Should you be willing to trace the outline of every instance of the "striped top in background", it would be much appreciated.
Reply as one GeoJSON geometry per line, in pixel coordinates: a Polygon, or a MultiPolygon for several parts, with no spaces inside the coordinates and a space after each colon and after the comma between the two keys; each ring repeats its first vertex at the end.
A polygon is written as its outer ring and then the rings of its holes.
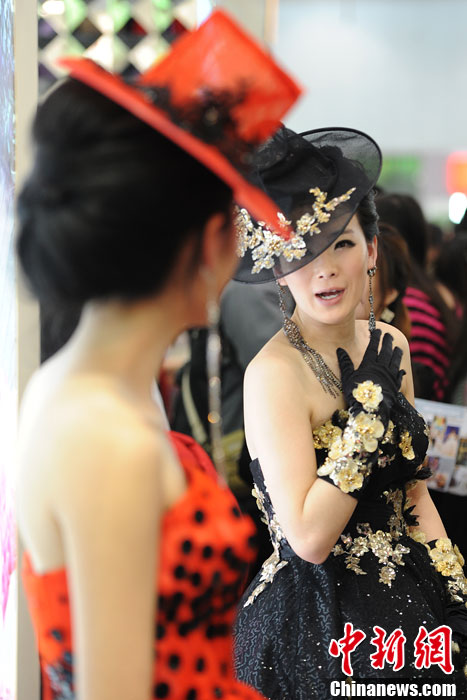
{"type": "Polygon", "coordinates": [[[408,310],[412,326],[409,344],[414,372],[415,393],[417,397],[440,401],[446,401],[448,397],[448,374],[450,362],[450,352],[446,339],[446,328],[439,311],[433,304],[430,298],[424,291],[408,286],[404,298],[404,302],[408,310]]]}

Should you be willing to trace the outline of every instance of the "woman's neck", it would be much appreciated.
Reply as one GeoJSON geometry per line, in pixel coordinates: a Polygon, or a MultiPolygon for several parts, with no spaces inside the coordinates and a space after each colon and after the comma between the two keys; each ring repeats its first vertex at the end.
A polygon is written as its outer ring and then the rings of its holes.
{"type": "Polygon", "coordinates": [[[314,320],[300,309],[297,306],[292,317],[297,324],[305,341],[314,349],[323,355],[328,355],[335,356],[335,351],[337,347],[342,347],[350,352],[357,344],[356,320],[352,317],[339,324],[333,325],[320,323],[314,320]]]}
{"type": "Polygon", "coordinates": [[[61,362],[68,372],[75,374],[95,374],[115,379],[142,400],[150,399],[153,383],[159,373],[167,348],[186,326],[185,305],[173,299],[167,300],[164,296],[127,304],[117,302],[91,303],[85,307],[78,327],[74,334],[61,353],[61,362]]]}

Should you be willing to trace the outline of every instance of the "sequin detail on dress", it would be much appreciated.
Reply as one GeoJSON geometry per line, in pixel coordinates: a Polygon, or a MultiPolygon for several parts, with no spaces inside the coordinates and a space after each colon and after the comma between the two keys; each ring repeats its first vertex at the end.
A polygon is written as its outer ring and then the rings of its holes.
{"type": "Polygon", "coordinates": [[[273,547],[273,552],[267,560],[263,564],[259,573],[259,583],[244,603],[245,607],[251,605],[257,597],[273,579],[278,571],[287,565],[287,560],[281,560],[280,551],[280,542],[285,538],[274,511],[269,516],[265,506],[265,496],[255,483],[251,494],[256,498],[258,507],[263,515],[262,520],[268,527],[273,547]]]}
{"type": "Polygon", "coordinates": [[[341,543],[336,544],[332,551],[335,556],[345,555],[345,563],[347,568],[360,575],[368,573],[360,567],[360,557],[369,552],[377,558],[378,564],[384,564],[379,570],[379,582],[391,587],[392,583],[396,576],[398,565],[404,565],[403,555],[410,552],[409,548],[397,541],[406,533],[406,526],[402,512],[402,504],[404,495],[401,489],[397,490],[384,492],[388,504],[392,504],[394,510],[387,522],[388,530],[377,530],[375,533],[368,523],[358,523],[355,528],[359,536],[354,538],[349,534],[341,535],[341,543]]]}
{"type": "MultiPolygon", "coordinates": [[[[354,678],[380,679],[391,675],[391,680],[422,679],[457,683],[457,697],[467,698],[462,668],[449,678],[440,667],[415,668],[414,643],[422,623],[430,631],[445,623],[448,593],[431,563],[426,547],[409,536],[409,531],[417,522],[406,491],[414,481],[427,478],[428,472],[422,466],[428,444],[424,420],[400,393],[385,434],[380,443],[370,482],[346,526],[334,552],[321,564],[311,564],[296,555],[285,537],[278,540],[279,561],[288,564],[276,572],[249,606],[239,606],[236,628],[235,658],[238,677],[257,688],[270,700],[331,700],[329,679],[345,681],[340,658],[333,658],[328,651],[331,640],[342,639],[347,621],[367,635],[352,655],[354,678]],[[384,628],[388,634],[401,627],[407,639],[405,667],[397,672],[373,668],[370,657],[376,650],[371,642],[375,625],[384,628]],[[414,458],[399,446],[405,430],[410,434],[414,458]]],[[[339,412],[313,431],[318,468],[323,464],[335,437],[343,434],[347,417],[346,412],[339,412]]],[[[251,469],[263,508],[270,519],[274,513],[259,461],[253,460],[251,469]]],[[[245,603],[261,583],[259,573],[242,598],[245,603]]]]}

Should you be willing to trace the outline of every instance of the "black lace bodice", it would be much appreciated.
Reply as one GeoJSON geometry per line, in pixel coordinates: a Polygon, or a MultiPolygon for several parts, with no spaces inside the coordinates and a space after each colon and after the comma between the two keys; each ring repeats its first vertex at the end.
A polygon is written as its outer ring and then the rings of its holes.
{"type": "MultiPolygon", "coordinates": [[[[429,471],[422,466],[428,445],[426,425],[421,415],[410,405],[405,397],[400,393],[395,411],[379,450],[376,470],[363,498],[358,504],[344,532],[331,553],[335,556],[345,555],[347,565],[357,573],[361,573],[360,558],[369,551],[382,560],[381,575],[383,582],[390,584],[396,573],[396,564],[401,562],[401,558],[407,548],[397,542],[407,532],[407,528],[417,522],[407,495],[407,490],[415,481],[429,477],[429,471]]],[[[258,460],[254,460],[251,464],[257,502],[269,526],[274,553],[266,565],[270,569],[273,561],[277,570],[283,567],[278,564],[296,556],[281,529],[270,500],[262,471],[258,460]]],[[[322,465],[327,455],[329,445],[337,431],[342,431],[348,416],[347,411],[336,411],[331,419],[313,430],[313,434],[318,467],[322,465]]],[[[258,589],[251,595],[259,594],[258,589]]]]}

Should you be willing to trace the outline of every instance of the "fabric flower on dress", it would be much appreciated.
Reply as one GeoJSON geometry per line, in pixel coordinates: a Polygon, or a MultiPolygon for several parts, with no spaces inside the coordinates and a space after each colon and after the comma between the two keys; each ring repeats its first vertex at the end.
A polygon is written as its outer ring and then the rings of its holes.
{"type": "Polygon", "coordinates": [[[415,453],[412,446],[412,439],[410,434],[407,430],[400,434],[400,439],[399,448],[401,449],[403,457],[407,459],[407,460],[411,460],[415,459],[415,453]]]}
{"type": "MultiPolygon", "coordinates": [[[[419,530],[414,530],[410,532],[410,534],[411,538],[415,541],[425,545],[429,549],[428,545],[427,544],[426,537],[425,533],[419,530]]],[[[413,482],[416,483],[418,482],[413,482]]]]}
{"type": "Polygon", "coordinates": [[[382,437],[384,433],[384,425],[376,416],[368,414],[362,411],[355,418],[355,428],[362,440],[364,451],[372,453],[378,448],[378,439],[382,437]]]}
{"type": "Polygon", "coordinates": [[[355,574],[364,575],[368,573],[365,569],[363,556],[368,553],[376,557],[378,563],[382,565],[379,570],[379,582],[391,587],[397,573],[397,566],[405,566],[404,555],[410,552],[409,548],[398,541],[406,532],[402,510],[403,492],[399,489],[384,492],[388,504],[392,505],[393,511],[387,523],[389,530],[378,530],[374,532],[368,523],[359,523],[356,527],[359,536],[353,538],[349,533],[340,536],[341,542],[335,545],[332,551],[335,557],[344,555],[346,568],[352,570],[355,574]]]}
{"type": "Polygon", "coordinates": [[[315,449],[328,449],[333,442],[342,435],[342,429],[339,427],[333,424],[331,420],[325,421],[325,423],[313,430],[314,445],[315,449]]]}
{"type": "Polygon", "coordinates": [[[394,443],[395,439],[394,438],[394,434],[395,426],[392,420],[389,420],[388,426],[382,442],[383,445],[390,443],[394,443]]]}
{"type": "Polygon", "coordinates": [[[447,578],[446,587],[449,595],[452,602],[464,603],[467,608],[467,580],[465,577],[463,569],[464,560],[457,547],[452,545],[451,540],[446,537],[442,537],[433,542],[428,543],[427,547],[433,565],[440,575],[447,578]]]}
{"type": "Polygon", "coordinates": [[[262,515],[262,521],[267,525],[273,547],[273,552],[263,564],[260,572],[259,583],[251,593],[245,603],[243,607],[247,607],[253,603],[257,597],[273,580],[278,571],[288,565],[288,561],[281,559],[280,550],[281,541],[285,541],[285,536],[281,528],[274,511],[271,507],[271,512],[269,515],[266,506],[266,500],[265,493],[255,484],[251,492],[262,515]]]}
{"type": "Polygon", "coordinates": [[[345,494],[361,488],[363,484],[363,476],[359,469],[359,464],[353,460],[348,460],[347,464],[337,472],[331,475],[331,477],[334,482],[345,494]]]}
{"type": "Polygon", "coordinates": [[[444,576],[458,576],[463,574],[462,567],[454,550],[451,541],[447,538],[439,538],[429,553],[437,571],[444,576]]]}
{"type": "Polygon", "coordinates": [[[456,556],[458,561],[462,568],[464,566],[465,562],[464,558],[457,545],[453,545],[453,550],[456,556]]]}
{"type": "MultiPolygon", "coordinates": [[[[362,488],[365,479],[372,469],[361,458],[363,453],[374,453],[378,447],[378,439],[384,435],[384,425],[375,414],[368,414],[362,411],[356,417],[350,416],[343,432],[338,428],[334,433],[329,426],[319,439],[325,438],[329,444],[328,456],[323,464],[317,471],[319,477],[329,477],[336,486],[346,493],[351,493],[362,488]]],[[[315,443],[317,437],[315,432],[315,443]]]]}
{"type": "Polygon", "coordinates": [[[361,403],[365,411],[371,412],[376,410],[380,404],[383,398],[382,389],[380,385],[376,384],[370,380],[368,380],[358,384],[354,389],[352,393],[355,399],[361,403]]]}

